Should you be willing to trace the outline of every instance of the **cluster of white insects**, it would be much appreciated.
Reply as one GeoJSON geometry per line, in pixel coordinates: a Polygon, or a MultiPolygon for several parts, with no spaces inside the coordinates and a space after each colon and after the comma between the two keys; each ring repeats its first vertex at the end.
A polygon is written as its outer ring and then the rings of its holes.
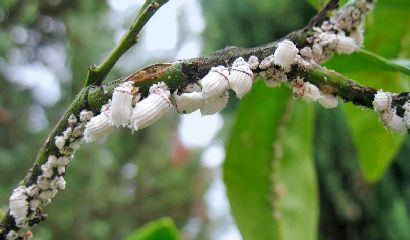
{"type": "MultiPolygon", "coordinates": [[[[141,100],[141,95],[131,82],[125,82],[115,88],[112,98],[107,104],[102,107],[100,114],[92,118],[86,127],[84,137],[86,142],[94,141],[102,138],[111,132],[114,127],[127,127],[134,131],[144,128],[154,123],[173,105],[178,113],[190,113],[199,109],[202,115],[208,115],[216,113],[225,107],[228,101],[228,90],[232,89],[240,99],[251,90],[254,74],[252,70],[258,69],[283,77],[283,81],[293,65],[305,60],[298,54],[299,50],[292,41],[286,39],[278,43],[274,54],[266,57],[260,64],[256,56],[252,56],[246,61],[241,56],[235,60],[230,68],[223,66],[212,67],[208,73],[196,83],[190,84],[181,90],[177,90],[171,94],[167,85],[163,82],[155,84],[150,87],[148,97],[141,100]]],[[[301,78],[296,78],[291,84],[295,96],[310,101],[317,101],[326,108],[333,108],[337,106],[337,100],[335,96],[322,93],[316,86],[308,82],[304,82],[301,78]]]]}
{"type": "Polygon", "coordinates": [[[347,5],[344,8],[340,9],[336,15],[332,17],[327,21],[324,21],[320,27],[313,27],[314,35],[306,39],[311,45],[301,49],[301,55],[305,58],[310,59],[317,63],[321,63],[328,58],[335,52],[342,54],[351,54],[363,45],[363,21],[366,14],[373,9],[373,3],[369,3],[365,0],[359,0],[347,5]]]}
{"type": "Polygon", "coordinates": [[[31,227],[29,222],[42,217],[42,209],[51,202],[59,190],[65,189],[66,183],[64,179],[64,175],[66,167],[72,158],[75,151],[79,148],[80,144],[86,124],[93,116],[93,112],[83,110],[80,114],[78,119],[73,114],[68,118],[67,127],[61,136],[55,136],[54,143],[58,151],[58,156],[54,155],[48,156],[47,161],[40,166],[41,172],[34,183],[29,186],[20,186],[13,191],[9,201],[10,215],[15,219],[15,224],[18,229],[9,231],[7,235],[7,240],[22,239],[27,239],[31,237],[31,227]]]}
{"type": "Polygon", "coordinates": [[[127,127],[134,131],[144,128],[156,122],[173,104],[178,113],[190,113],[199,109],[203,115],[208,115],[216,113],[226,106],[228,99],[228,89],[234,90],[240,99],[252,88],[253,74],[247,62],[242,58],[238,58],[232,65],[230,72],[227,67],[221,66],[213,67],[205,77],[196,84],[190,84],[181,91],[176,90],[172,95],[164,81],[150,86],[148,97],[141,100],[141,95],[131,82],[126,82],[115,88],[111,101],[102,107],[100,114],[92,118],[85,129],[84,137],[86,142],[94,141],[102,138],[111,132],[114,127],[127,127]]]}

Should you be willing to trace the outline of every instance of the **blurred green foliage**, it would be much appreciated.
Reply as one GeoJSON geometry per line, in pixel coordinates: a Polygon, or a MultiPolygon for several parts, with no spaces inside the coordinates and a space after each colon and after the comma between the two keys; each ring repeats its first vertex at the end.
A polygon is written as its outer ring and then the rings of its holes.
{"type": "Polygon", "coordinates": [[[313,106],[302,103],[296,103],[292,100],[290,91],[284,86],[277,89],[272,89],[266,86],[263,81],[258,81],[254,85],[251,93],[246,96],[241,103],[227,148],[227,156],[224,166],[224,178],[233,214],[244,239],[301,239],[312,240],[317,239],[318,205],[317,191],[312,151],[313,117],[313,106]]]}
{"type": "Polygon", "coordinates": [[[272,90],[264,85],[263,81],[259,81],[254,84],[252,92],[245,96],[240,106],[231,134],[227,147],[227,157],[224,164],[224,181],[226,185],[228,197],[230,201],[232,212],[241,233],[245,239],[276,239],[280,234],[280,230],[278,225],[273,219],[274,210],[268,200],[269,195],[273,195],[272,184],[270,180],[272,175],[273,147],[273,142],[277,134],[276,128],[280,125],[281,117],[286,107],[286,103],[291,94],[284,88],[272,90]],[[248,208],[244,206],[253,206],[248,208]]]}
{"type": "Polygon", "coordinates": [[[164,217],[158,220],[156,220],[147,224],[146,224],[129,235],[126,239],[127,240],[177,240],[181,238],[177,235],[179,235],[174,223],[173,223],[172,219],[164,217]]]}
{"type": "Polygon", "coordinates": [[[246,0],[236,1],[238,0],[202,0],[202,4],[207,25],[204,35],[205,45],[206,52],[212,51],[229,46],[252,47],[270,42],[289,33],[290,31],[295,30],[305,25],[314,13],[314,9],[305,1],[291,0],[262,0],[258,1],[246,0]]]}
{"type": "MultiPolygon", "coordinates": [[[[315,9],[319,10],[326,6],[327,3],[331,1],[329,0],[307,0],[307,2],[309,2],[315,9]]],[[[340,0],[339,3],[340,7],[341,6],[347,2],[349,1],[347,0],[340,0]]]]}
{"type": "Polygon", "coordinates": [[[279,130],[282,135],[277,139],[282,145],[282,149],[278,148],[277,151],[284,151],[273,154],[283,154],[277,161],[277,169],[273,168],[273,174],[277,174],[275,193],[278,199],[278,204],[277,209],[279,214],[277,222],[283,229],[280,239],[317,239],[318,233],[317,231],[318,227],[319,209],[317,181],[313,158],[313,142],[312,144],[314,129],[314,106],[308,103],[298,102],[291,102],[284,115],[283,125],[279,126],[279,130]],[[301,124],[301,119],[303,119],[303,124],[301,124]],[[299,226],[297,229],[293,226],[299,226]]]}
{"type": "Polygon", "coordinates": [[[328,110],[318,108],[316,117],[315,158],[318,175],[320,192],[320,239],[333,239],[337,240],[348,239],[406,239],[410,237],[407,226],[410,214],[410,209],[408,203],[410,199],[409,191],[410,167],[407,156],[410,150],[410,141],[406,140],[383,178],[376,183],[369,183],[361,173],[354,149],[354,143],[350,137],[346,114],[342,109],[328,110]]]}

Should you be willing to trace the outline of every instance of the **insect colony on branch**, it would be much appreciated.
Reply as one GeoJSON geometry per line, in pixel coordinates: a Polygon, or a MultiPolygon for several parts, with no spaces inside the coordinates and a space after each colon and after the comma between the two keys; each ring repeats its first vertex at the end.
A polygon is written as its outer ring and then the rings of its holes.
{"type": "Polygon", "coordinates": [[[66,167],[73,157],[73,155],[80,145],[86,124],[92,119],[93,115],[92,111],[82,110],[78,118],[71,113],[67,121],[67,126],[62,135],[58,136],[51,142],[56,148],[58,153],[54,155],[49,155],[46,162],[40,166],[41,174],[39,174],[35,181],[27,186],[20,186],[14,190],[9,200],[10,215],[13,216],[15,223],[15,228],[7,233],[7,240],[22,239],[27,239],[32,235],[30,230],[35,224],[46,217],[42,212],[43,207],[47,206],[60,190],[64,190],[66,184],[64,177],[66,167]]]}
{"type": "MultiPolygon", "coordinates": [[[[240,99],[251,90],[252,84],[256,75],[266,78],[268,85],[276,86],[283,82],[287,83],[293,90],[294,96],[309,101],[316,101],[326,108],[335,108],[339,104],[335,95],[322,92],[318,87],[300,77],[288,80],[288,74],[295,65],[302,69],[309,69],[327,59],[335,52],[343,54],[350,54],[359,48],[363,43],[363,31],[361,27],[365,14],[372,9],[373,4],[363,0],[358,0],[344,8],[319,27],[313,27],[311,36],[307,38],[308,44],[299,50],[293,42],[287,39],[278,43],[273,54],[268,56],[261,61],[255,56],[250,56],[247,61],[242,57],[237,58],[230,66],[216,66],[211,68],[207,75],[197,82],[176,90],[171,94],[167,85],[163,82],[152,85],[146,98],[141,99],[141,94],[131,81],[122,83],[115,88],[111,100],[101,107],[100,113],[95,117],[91,111],[82,110],[77,119],[73,114],[68,118],[67,126],[62,135],[54,137],[54,144],[59,154],[49,156],[46,162],[40,166],[41,172],[34,183],[29,186],[20,186],[14,190],[10,198],[10,214],[15,220],[15,228],[7,233],[7,239],[12,240],[20,238],[24,239],[31,234],[30,230],[33,225],[28,223],[43,218],[42,208],[48,204],[58,191],[65,188],[64,172],[67,165],[73,157],[74,152],[79,148],[79,143],[83,137],[87,143],[105,138],[116,127],[127,127],[134,131],[147,127],[155,122],[173,105],[178,113],[190,113],[199,109],[202,115],[208,115],[216,113],[225,107],[228,101],[228,89],[232,89],[240,99]]],[[[392,94],[381,90],[375,94],[373,103],[374,109],[388,128],[399,133],[405,133],[410,126],[410,102],[405,103],[402,107],[404,111],[404,117],[397,116],[395,108],[392,108],[392,94]]]]}

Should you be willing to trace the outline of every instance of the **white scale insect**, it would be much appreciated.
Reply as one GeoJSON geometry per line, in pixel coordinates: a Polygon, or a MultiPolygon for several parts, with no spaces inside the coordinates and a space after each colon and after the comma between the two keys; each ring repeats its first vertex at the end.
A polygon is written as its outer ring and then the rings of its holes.
{"type": "Polygon", "coordinates": [[[374,97],[373,103],[373,107],[375,111],[380,112],[388,109],[391,107],[392,99],[391,93],[387,92],[382,91],[384,90],[378,90],[374,97]]]}
{"type": "Polygon", "coordinates": [[[85,142],[91,142],[103,138],[112,132],[113,128],[110,122],[110,112],[111,110],[109,104],[107,104],[102,106],[100,114],[96,116],[91,118],[91,119],[87,124],[84,132],[84,136],[85,142]]]}
{"type": "Polygon", "coordinates": [[[223,66],[218,66],[216,67],[212,67],[208,73],[201,81],[202,90],[204,101],[201,106],[200,109],[202,115],[210,115],[215,113],[219,111],[225,107],[228,101],[227,90],[229,86],[229,72],[227,68],[223,66]]]}
{"type": "Polygon", "coordinates": [[[203,95],[202,91],[198,92],[197,91],[191,92],[183,93],[179,95],[178,91],[176,91],[172,94],[172,98],[176,109],[178,113],[182,113],[186,114],[191,113],[195,111],[200,108],[203,102],[203,95]]]}
{"type": "Polygon", "coordinates": [[[129,127],[136,131],[140,129],[144,128],[152,124],[156,121],[169,109],[170,105],[170,93],[167,86],[163,81],[150,87],[149,91],[150,93],[148,97],[142,100],[136,104],[132,112],[130,123],[129,127]]]}
{"type": "Polygon", "coordinates": [[[128,81],[115,88],[114,91],[111,104],[110,119],[111,124],[116,127],[122,126],[124,127],[128,125],[132,111],[133,94],[132,93],[134,87],[133,86],[132,82],[128,81]]]}
{"type": "Polygon", "coordinates": [[[253,78],[253,73],[250,68],[248,63],[244,61],[245,60],[241,57],[235,60],[232,66],[231,73],[230,71],[229,78],[229,88],[235,91],[237,95],[238,98],[240,99],[247,93],[251,90],[253,78]]]}
{"type": "Polygon", "coordinates": [[[215,67],[212,67],[211,69],[208,73],[201,81],[202,90],[204,98],[207,99],[220,96],[227,89],[229,85],[229,72],[227,68],[223,66],[219,66],[215,67]]]}
{"type": "MultiPolygon", "coordinates": [[[[202,115],[210,115],[219,111],[225,107],[228,101],[229,96],[227,91],[228,87],[234,90],[239,98],[241,98],[248,92],[249,92],[252,86],[253,74],[248,63],[241,57],[234,61],[230,74],[227,68],[223,66],[213,67],[205,77],[200,82],[202,87],[202,91],[185,92],[180,94],[176,91],[172,96],[175,107],[179,113],[191,113],[199,108],[202,115]]],[[[252,60],[257,62],[257,58],[253,56],[252,60]]]]}
{"type": "Polygon", "coordinates": [[[403,106],[402,108],[405,110],[404,117],[404,121],[406,125],[407,128],[410,129],[410,101],[407,101],[403,106]]]}
{"type": "Polygon", "coordinates": [[[383,122],[384,122],[385,126],[395,132],[403,134],[407,133],[407,128],[405,120],[401,117],[396,114],[396,109],[392,109],[392,94],[388,92],[384,92],[383,90],[378,90],[374,97],[373,103],[373,107],[375,111],[380,113],[380,117],[383,122]]]}
{"type": "Polygon", "coordinates": [[[28,205],[26,192],[26,188],[24,186],[20,186],[14,190],[11,196],[9,201],[10,211],[10,215],[14,217],[16,224],[16,226],[21,227],[25,227],[23,226],[27,224],[27,220],[26,216],[28,211],[28,205]]]}
{"type": "Polygon", "coordinates": [[[297,58],[296,57],[299,51],[298,49],[292,41],[286,39],[278,43],[273,57],[274,59],[274,64],[279,66],[286,71],[290,71],[291,65],[296,63],[297,62],[297,58]]]}
{"type": "Polygon", "coordinates": [[[203,103],[200,108],[201,115],[210,115],[215,114],[215,113],[220,111],[221,110],[227,105],[229,97],[228,90],[227,92],[226,90],[219,95],[206,99],[203,103]]]}
{"type": "Polygon", "coordinates": [[[390,109],[383,111],[381,115],[381,118],[385,124],[386,127],[393,131],[398,133],[403,134],[407,133],[407,128],[403,118],[402,118],[396,114],[396,110],[394,109],[390,109]]]}

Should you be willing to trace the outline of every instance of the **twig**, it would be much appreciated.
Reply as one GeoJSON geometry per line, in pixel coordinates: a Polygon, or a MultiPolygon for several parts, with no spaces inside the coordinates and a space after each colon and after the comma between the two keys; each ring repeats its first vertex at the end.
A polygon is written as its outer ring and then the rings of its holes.
{"type": "Polygon", "coordinates": [[[149,20],[156,12],[163,5],[169,1],[167,0],[147,0],[141,9],[133,24],[131,25],[129,29],[124,35],[119,42],[104,60],[100,65],[93,65],[89,67],[86,79],[85,85],[88,86],[92,84],[100,85],[102,82],[113,67],[122,55],[138,42],[138,36],[141,30],[149,20]]]}
{"type": "MultiPolygon", "coordinates": [[[[100,85],[105,76],[121,55],[135,42],[135,38],[124,37],[120,44],[113,51],[112,58],[108,58],[102,65],[92,72],[96,77],[91,77],[86,87],[79,93],[62,118],[49,136],[39,152],[33,167],[27,174],[22,185],[29,186],[35,182],[41,173],[41,165],[45,163],[48,156],[59,154],[54,142],[55,137],[61,135],[66,128],[68,118],[72,114],[78,117],[81,110],[90,110],[97,114],[102,106],[110,99],[114,88],[124,81],[133,81],[137,87],[141,90],[143,97],[147,96],[148,89],[153,84],[161,81],[165,82],[172,91],[185,86],[190,83],[196,82],[205,76],[212,67],[218,65],[231,65],[233,61],[239,57],[247,58],[253,55],[260,59],[264,59],[275,51],[278,41],[253,48],[230,48],[218,51],[211,55],[172,63],[156,64],[140,70],[130,76],[106,84],[100,85]]],[[[324,93],[337,95],[345,101],[369,108],[371,108],[376,89],[361,85],[340,74],[317,65],[313,64],[309,69],[294,67],[286,76],[291,80],[297,77],[301,77],[319,87],[324,93]]],[[[310,33],[305,28],[291,33],[283,38],[290,40],[300,47],[308,44],[306,39],[310,33]]],[[[5,238],[6,234],[12,230],[18,230],[12,217],[8,211],[0,224],[0,238],[5,238]]],[[[410,99],[408,92],[392,96],[392,103],[393,107],[401,105],[410,99]]],[[[139,27],[132,26],[134,34],[138,32],[149,18],[145,18],[145,20],[141,20],[139,27]]],[[[146,10],[142,10],[141,15],[156,1],[146,1],[146,10]]],[[[44,219],[39,218],[37,222],[30,223],[30,229],[44,219]]]]}
{"type": "Polygon", "coordinates": [[[326,6],[322,9],[313,17],[309,23],[305,28],[306,29],[311,29],[312,27],[320,25],[328,16],[329,13],[335,9],[337,9],[339,5],[339,0],[330,0],[326,6]]]}

